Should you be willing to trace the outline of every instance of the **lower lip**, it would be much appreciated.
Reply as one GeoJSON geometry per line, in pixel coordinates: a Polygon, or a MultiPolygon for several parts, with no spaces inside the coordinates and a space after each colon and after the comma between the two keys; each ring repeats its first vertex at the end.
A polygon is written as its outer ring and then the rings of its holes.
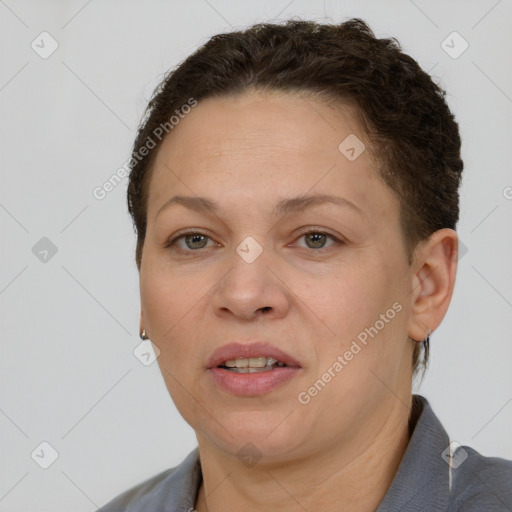
{"type": "Polygon", "coordinates": [[[216,367],[210,369],[214,382],[224,390],[232,394],[240,396],[255,396],[264,394],[272,390],[282,383],[291,379],[302,369],[298,367],[278,367],[268,371],[253,373],[238,373],[216,367]]]}

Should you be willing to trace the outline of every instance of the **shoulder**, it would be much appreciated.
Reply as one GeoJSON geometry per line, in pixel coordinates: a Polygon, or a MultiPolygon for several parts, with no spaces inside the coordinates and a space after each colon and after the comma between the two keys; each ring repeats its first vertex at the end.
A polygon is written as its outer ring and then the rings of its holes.
{"type": "Polygon", "coordinates": [[[149,512],[171,512],[192,509],[194,504],[201,478],[201,468],[197,447],[177,466],[166,470],[142,482],[119,495],[98,510],[97,512],[138,512],[142,511],[149,512]]]}
{"type": "Polygon", "coordinates": [[[177,468],[171,468],[156,475],[129,489],[116,497],[107,504],[100,508],[98,512],[132,512],[143,510],[156,510],[155,505],[162,501],[162,495],[173,491],[169,487],[168,482],[177,468]]]}
{"type": "Polygon", "coordinates": [[[512,511],[512,461],[496,457],[487,457],[467,446],[459,446],[456,451],[454,461],[456,461],[451,470],[452,479],[451,492],[451,510],[463,512],[479,512],[483,509],[487,512],[512,511]]]}
{"type": "Polygon", "coordinates": [[[382,511],[408,510],[460,512],[512,512],[512,461],[496,457],[487,457],[470,447],[460,445],[449,437],[427,400],[419,395],[414,395],[413,406],[411,410],[411,423],[414,427],[410,442],[394,481],[383,502],[382,511]]]}

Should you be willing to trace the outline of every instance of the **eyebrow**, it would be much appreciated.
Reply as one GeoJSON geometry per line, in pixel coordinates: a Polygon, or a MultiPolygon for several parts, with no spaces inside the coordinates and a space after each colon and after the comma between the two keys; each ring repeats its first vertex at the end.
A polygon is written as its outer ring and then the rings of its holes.
{"type": "MultiPolygon", "coordinates": [[[[365,216],[363,210],[355,204],[346,198],[325,194],[310,195],[294,197],[281,200],[274,206],[273,215],[285,216],[291,213],[301,212],[308,208],[328,203],[349,208],[361,215],[365,216]]],[[[213,200],[203,197],[181,196],[174,196],[163,204],[157,213],[155,217],[159,215],[163,210],[174,204],[179,204],[189,209],[202,213],[212,213],[220,210],[220,205],[213,200]]]]}

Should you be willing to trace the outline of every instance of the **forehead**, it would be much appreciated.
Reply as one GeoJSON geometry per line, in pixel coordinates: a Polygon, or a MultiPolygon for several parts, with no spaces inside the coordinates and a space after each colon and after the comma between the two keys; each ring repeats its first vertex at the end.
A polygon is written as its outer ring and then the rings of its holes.
{"type": "Polygon", "coordinates": [[[304,156],[311,158],[326,153],[337,154],[340,138],[345,133],[357,133],[362,138],[363,134],[356,122],[353,107],[341,105],[336,109],[304,93],[293,93],[253,91],[234,96],[216,97],[200,101],[198,105],[173,131],[164,141],[161,150],[169,150],[177,157],[181,157],[185,152],[188,159],[195,156],[202,158],[206,155],[212,158],[234,151],[238,154],[256,152],[259,157],[264,158],[266,154],[288,152],[290,158],[294,153],[297,158],[304,156]],[[190,153],[190,145],[195,145],[194,154],[190,153]]]}
{"type": "Polygon", "coordinates": [[[384,215],[390,210],[396,210],[396,200],[377,172],[378,165],[367,146],[356,159],[349,159],[339,148],[345,140],[362,142],[366,139],[350,106],[331,107],[309,95],[271,92],[252,92],[236,96],[209,98],[200,102],[173,130],[164,140],[156,155],[148,203],[148,219],[170,195],[179,194],[216,197],[221,204],[236,195],[241,206],[247,201],[264,203],[266,199],[302,195],[309,192],[322,193],[338,192],[374,215],[384,215]]]}

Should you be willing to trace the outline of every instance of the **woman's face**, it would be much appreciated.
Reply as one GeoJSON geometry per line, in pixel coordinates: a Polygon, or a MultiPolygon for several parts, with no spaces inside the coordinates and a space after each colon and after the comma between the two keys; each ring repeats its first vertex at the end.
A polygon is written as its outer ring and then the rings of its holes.
{"type": "Polygon", "coordinates": [[[173,129],[158,151],[149,191],[146,234],[140,272],[142,325],[160,352],[158,361],[169,392],[182,416],[195,430],[198,438],[233,456],[250,442],[261,455],[282,461],[346,446],[369,445],[384,423],[409,401],[413,342],[408,339],[413,273],[408,264],[399,218],[399,201],[377,174],[377,163],[360,144],[364,135],[348,108],[337,112],[307,96],[251,92],[235,98],[219,98],[202,101],[173,129]],[[230,370],[222,366],[228,360],[261,356],[266,359],[249,361],[249,365],[267,364],[273,354],[289,364],[264,371],[230,370]],[[172,201],[172,197],[204,198],[217,206],[212,209],[205,208],[205,201],[172,201]],[[336,203],[325,199],[305,204],[306,197],[334,196],[336,203]],[[168,240],[183,234],[170,246],[168,240]]]}

